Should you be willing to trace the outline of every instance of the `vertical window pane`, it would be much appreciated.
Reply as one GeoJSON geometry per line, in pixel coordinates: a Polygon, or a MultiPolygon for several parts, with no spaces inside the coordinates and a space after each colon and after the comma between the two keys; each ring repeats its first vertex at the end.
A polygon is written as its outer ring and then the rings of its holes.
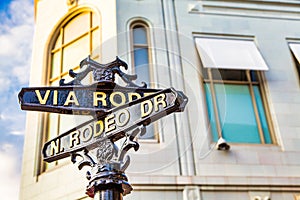
{"type": "Polygon", "coordinates": [[[52,57],[51,72],[51,78],[53,78],[59,76],[61,72],[60,73],[61,65],[60,67],[61,55],[60,57],[61,53],[59,50],[58,52],[54,53],[53,53],[52,57]]]}
{"type": "MultiPolygon", "coordinates": [[[[49,113],[48,116],[48,128],[45,140],[48,141],[56,137],[57,136],[57,132],[58,126],[59,115],[55,113],[49,113]]],[[[54,167],[56,163],[54,162],[50,162],[52,163],[45,162],[45,168],[48,169],[52,168],[54,167]]]]}
{"type": "Polygon", "coordinates": [[[138,76],[137,82],[146,82],[148,85],[150,82],[149,66],[148,57],[148,49],[144,48],[134,49],[134,56],[135,68],[135,72],[138,76]]]}
{"type": "Polygon", "coordinates": [[[68,72],[69,70],[70,69],[75,67],[79,65],[80,61],[82,60],[89,55],[89,40],[88,36],[86,36],[69,45],[63,49],[63,72],[68,72]]]}
{"type": "Polygon", "coordinates": [[[258,81],[257,72],[252,70],[250,72],[251,81],[256,82],[258,81]]]}
{"type": "Polygon", "coordinates": [[[252,101],[248,86],[244,85],[235,85],[229,84],[223,85],[219,84],[215,84],[215,88],[221,126],[222,128],[222,134],[225,139],[229,142],[250,143],[260,143],[260,138],[254,112],[253,107],[252,101]]]}
{"type": "Polygon", "coordinates": [[[133,30],[133,40],[134,44],[147,44],[147,35],[146,28],[141,26],[137,27],[136,26],[133,30]]]}
{"type": "Polygon", "coordinates": [[[219,136],[218,135],[216,122],[215,117],[213,105],[211,93],[210,86],[210,84],[204,84],[206,94],[206,98],[208,113],[210,124],[210,126],[213,138],[213,141],[218,141],[219,136]]]}
{"type": "Polygon", "coordinates": [[[258,109],[259,115],[260,120],[261,124],[264,134],[265,143],[267,144],[271,144],[272,142],[270,135],[267,121],[264,108],[263,105],[262,99],[260,93],[259,87],[257,86],[253,86],[255,97],[258,109]]]}
{"type": "Polygon", "coordinates": [[[92,59],[94,57],[96,57],[100,55],[100,30],[98,29],[92,32],[92,51],[91,55],[92,59]]]}
{"type": "Polygon", "coordinates": [[[55,43],[53,50],[56,49],[60,48],[62,45],[62,34],[60,33],[55,43]]]}
{"type": "Polygon", "coordinates": [[[100,22],[98,15],[94,13],[92,13],[92,26],[93,28],[100,25],[99,21],[100,22]]]}
{"type": "Polygon", "coordinates": [[[86,12],[78,15],[74,18],[64,27],[64,44],[65,44],[73,40],[79,36],[83,34],[88,32],[90,28],[90,13],[86,12]]]}
{"type": "Polygon", "coordinates": [[[202,75],[203,79],[208,79],[209,77],[208,76],[208,72],[207,68],[202,68],[202,75]]]}
{"type": "Polygon", "coordinates": [[[57,136],[58,122],[58,114],[54,113],[49,113],[48,116],[48,131],[47,138],[45,139],[50,140],[57,136]]]}
{"type": "Polygon", "coordinates": [[[135,66],[139,66],[141,65],[148,64],[148,49],[146,48],[138,48],[134,50],[134,60],[135,66]]]}
{"type": "Polygon", "coordinates": [[[60,122],[59,131],[60,134],[67,131],[71,128],[75,127],[75,123],[76,124],[74,120],[75,120],[75,117],[72,115],[62,115],[64,114],[60,115],[60,119],[59,124],[60,122]]]}

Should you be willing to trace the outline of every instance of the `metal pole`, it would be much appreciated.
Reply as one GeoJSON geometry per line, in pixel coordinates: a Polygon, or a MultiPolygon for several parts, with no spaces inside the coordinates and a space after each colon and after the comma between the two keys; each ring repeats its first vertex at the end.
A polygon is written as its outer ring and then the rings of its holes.
{"type": "Polygon", "coordinates": [[[108,189],[104,189],[96,190],[94,197],[94,200],[122,200],[123,198],[122,191],[120,191],[120,188],[112,188],[108,189]]]}
{"type": "Polygon", "coordinates": [[[121,200],[123,199],[123,195],[129,194],[132,190],[131,186],[128,182],[128,180],[124,172],[120,170],[120,164],[118,163],[109,163],[111,164],[99,165],[95,168],[93,169],[97,170],[92,174],[88,172],[87,177],[89,180],[89,184],[87,187],[86,194],[90,197],[95,199],[93,200],[121,200]]]}

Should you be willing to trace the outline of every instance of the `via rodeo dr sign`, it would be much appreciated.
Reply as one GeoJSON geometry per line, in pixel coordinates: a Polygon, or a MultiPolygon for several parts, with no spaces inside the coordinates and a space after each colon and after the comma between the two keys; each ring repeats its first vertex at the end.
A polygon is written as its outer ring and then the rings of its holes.
{"type": "Polygon", "coordinates": [[[92,114],[100,115],[110,109],[124,105],[133,101],[152,94],[159,91],[155,89],[137,88],[130,88],[122,87],[110,82],[103,82],[99,83],[96,83],[89,86],[76,86],[78,85],[71,86],[67,85],[62,87],[49,87],[23,88],[18,96],[21,103],[21,108],[24,110],[29,110],[42,111],[65,114],[82,115],[94,115],[92,114]]]}
{"type": "Polygon", "coordinates": [[[80,62],[81,72],[77,73],[70,69],[69,74],[73,79],[71,82],[67,83],[62,79],[59,87],[41,87],[23,88],[19,94],[19,101],[23,110],[41,111],[65,114],[82,115],[92,115],[92,119],[76,127],[72,128],[68,131],[45,143],[42,151],[45,162],[50,162],[67,157],[83,150],[91,150],[97,147],[98,143],[108,139],[113,142],[121,138],[125,137],[127,132],[131,131],[140,126],[146,126],[162,117],[174,112],[182,112],[188,100],[184,94],[171,88],[162,90],[160,89],[148,89],[145,83],[141,86],[136,85],[131,81],[136,80],[137,76],[126,74],[119,69],[122,65],[126,70],[128,65],[117,57],[115,61],[107,64],[100,64],[96,62],[89,57],[80,62]],[[91,72],[93,75],[94,84],[86,86],[80,82],[91,72]],[[125,87],[119,86],[114,82],[116,73],[128,85],[125,87]]]}

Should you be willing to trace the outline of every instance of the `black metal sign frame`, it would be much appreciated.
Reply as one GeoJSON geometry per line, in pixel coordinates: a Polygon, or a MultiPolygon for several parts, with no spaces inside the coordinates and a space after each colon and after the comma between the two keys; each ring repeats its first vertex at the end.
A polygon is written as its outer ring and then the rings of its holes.
{"type": "Polygon", "coordinates": [[[142,82],[140,86],[133,82],[138,77],[135,75],[129,75],[123,72],[120,67],[128,69],[127,63],[117,57],[113,62],[105,64],[100,64],[88,57],[80,63],[81,72],[77,73],[70,69],[69,75],[74,79],[67,83],[61,78],[59,87],[40,87],[22,88],[18,96],[21,107],[21,109],[26,110],[78,115],[91,115],[92,119],[65,132],[45,143],[42,152],[45,162],[52,162],[70,156],[73,163],[77,162],[79,170],[84,166],[89,166],[93,169],[87,172],[87,178],[89,181],[86,192],[87,196],[94,197],[97,192],[100,196],[114,194],[120,200],[122,196],[130,193],[132,189],[124,172],[130,162],[129,155],[125,156],[129,149],[133,148],[136,152],[139,148],[139,144],[134,140],[136,136],[145,134],[147,125],[157,120],[174,112],[182,112],[187,104],[188,99],[183,93],[172,88],[164,89],[148,89],[146,83],[142,82]],[[92,73],[94,83],[90,85],[83,85],[82,80],[90,73],[92,73]],[[126,83],[125,87],[120,86],[115,83],[115,73],[126,83]],[[121,138],[125,138],[119,148],[114,143],[121,138]],[[76,157],[81,157],[81,161],[77,161],[76,157]]]}

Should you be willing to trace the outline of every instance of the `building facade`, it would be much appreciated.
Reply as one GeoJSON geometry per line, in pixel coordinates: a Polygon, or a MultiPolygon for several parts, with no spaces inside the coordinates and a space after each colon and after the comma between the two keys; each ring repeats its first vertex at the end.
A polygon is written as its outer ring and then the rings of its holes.
{"type": "MultiPolygon", "coordinates": [[[[171,86],[184,92],[190,99],[184,112],[170,115],[149,126],[146,135],[137,139],[140,144],[139,152],[130,151],[131,163],[126,173],[134,190],[123,199],[167,199],[188,200],[241,199],[257,200],[262,199],[283,200],[300,199],[300,98],[300,2],[296,0],[225,0],[80,0],[35,0],[35,31],[30,86],[57,86],[61,78],[68,80],[68,69],[79,70],[79,62],[88,56],[101,63],[111,62],[118,56],[129,64],[128,74],[138,74],[137,85],[145,81],[150,88],[167,88],[171,86]],[[223,138],[231,148],[225,151],[220,144],[223,138]]],[[[37,112],[27,112],[27,118],[20,199],[38,200],[89,199],[84,193],[87,183],[84,170],[80,171],[71,163],[70,158],[61,160],[49,164],[42,161],[41,148],[45,142],[87,120],[88,117],[70,116],[37,112]]]]}

